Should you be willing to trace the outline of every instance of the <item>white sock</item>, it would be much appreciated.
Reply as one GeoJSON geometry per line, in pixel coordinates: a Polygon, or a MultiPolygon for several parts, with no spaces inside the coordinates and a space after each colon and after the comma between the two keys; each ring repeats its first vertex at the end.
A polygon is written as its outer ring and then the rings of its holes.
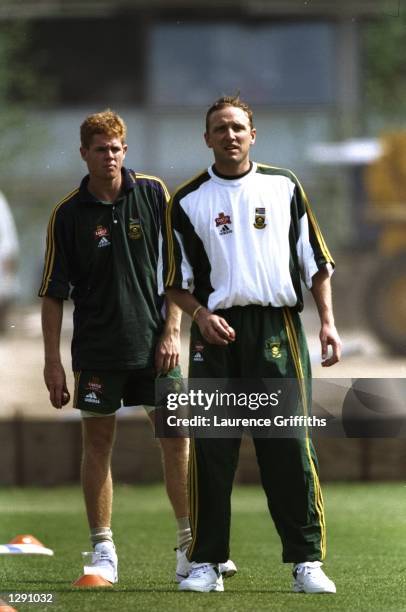
{"type": "Polygon", "coordinates": [[[186,550],[190,543],[192,539],[191,530],[189,521],[189,517],[181,517],[177,519],[177,527],[178,525],[177,534],[177,544],[178,548],[182,551],[186,550]]]}
{"type": "Polygon", "coordinates": [[[94,528],[90,529],[90,539],[93,546],[102,542],[109,543],[113,544],[113,535],[111,529],[108,527],[100,527],[98,528],[94,528]]]}

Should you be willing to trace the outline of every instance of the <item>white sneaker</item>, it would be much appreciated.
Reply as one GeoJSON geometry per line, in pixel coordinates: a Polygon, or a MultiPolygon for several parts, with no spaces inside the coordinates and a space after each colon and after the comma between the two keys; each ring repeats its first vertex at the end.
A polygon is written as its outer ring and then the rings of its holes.
{"type": "Polygon", "coordinates": [[[318,561],[312,562],[304,562],[295,565],[293,571],[294,582],[293,583],[293,592],[316,593],[336,593],[336,587],[333,581],[328,578],[321,568],[322,563],[318,561]]]}
{"type": "Polygon", "coordinates": [[[94,550],[95,553],[100,553],[100,555],[94,555],[92,562],[92,570],[94,567],[94,573],[101,576],[106,580],[112,583],[118,582],[118,560],[114,544],[105,542],[101,542],[95,545],[94,550]]]}
{"type": "Polygon", "coordinates": [[[176,569],[175,578],[177,582],[181,582],[183,580],[188,577],[191,567],[191,562],[187,558],[185,550],[183,551],[176,547],[176,558],[177,562],[176,569]]]}
{"type": "MultiPolygon", "coordinates": [[[[176,550],[177,563],[175,577],[177,582],[180,582],[189,576],[191,569],[192,562],[190,562],[187,558],[185,549],[184,552],[178,548],[174,550],[176,550]]],[[[229,560],[224,563],[219,563],[218,566],[220,573],[224,578],[228,578],[233,576],[237,573],[237,568],[232,560],[229,560]]]]}
{"type": "Polygon", "coordinates": [[[208,563],[200,563],[192,562],[190,572],[188,577],[180,582],[179,590],[184,591],[188,591],[209,592],[213,591],[220,592],[224,592],[223,579],[217,565],[208,563]]]}
{"type": "Polygon", "coordinates": [[[237,568],[234,562],[230,559],[229,560],[223,563],[219,563],[218,565],[220,573],[221,574],[223,578],[229,578],[233,576],[237,573],[237,568]]]}

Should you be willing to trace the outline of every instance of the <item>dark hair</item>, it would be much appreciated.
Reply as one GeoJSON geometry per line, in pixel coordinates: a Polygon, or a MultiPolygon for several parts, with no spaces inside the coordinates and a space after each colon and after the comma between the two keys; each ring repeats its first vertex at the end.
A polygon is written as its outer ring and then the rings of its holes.
{"type": "Polygon", "coordinates": [[[206,132],[210,131],[209,130],[209,124],[210,116],[215,112],[227,106],[231,106],[242,109],[247,115],[249,119],[251,130],[254,126],[253,121],[253,112],[249,105],[244,102],[240,99],[238,94],[234,96],[224,96],[220,98],[213,103],[208,110],[206,114],[206,132]]]}

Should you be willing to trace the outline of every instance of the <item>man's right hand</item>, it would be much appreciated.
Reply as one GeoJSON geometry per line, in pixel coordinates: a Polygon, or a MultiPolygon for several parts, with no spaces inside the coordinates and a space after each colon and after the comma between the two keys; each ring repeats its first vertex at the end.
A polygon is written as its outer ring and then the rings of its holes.
{"type": "Polygon", "coordinates": [[[49,396],[51,403],[55,408],[60,409],[70,401],[70,395],[66,383],[66,377],[64,369],[61,362],[46,362],[44,369],[44,378],[46,386],[49,392],[49,396]]]}
{"type": "Polygon", "coordinates": [[[223,318],[211,313],[208,309],[203,308],[198,311],[194,321],[196,322],[204,339],[209,343],[224,346],[235,340],[236,335],[234,329],[228,325],[227,321],[223,318]]]}

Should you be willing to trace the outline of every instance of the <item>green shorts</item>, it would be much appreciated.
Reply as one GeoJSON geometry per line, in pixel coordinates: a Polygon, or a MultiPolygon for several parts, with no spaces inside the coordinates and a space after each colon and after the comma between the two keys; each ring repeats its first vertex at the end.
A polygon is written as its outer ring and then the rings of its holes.
{"type": "MultiPolygon", "coordinates": [[[[144,368],[146,369],[123,370],[84,370],[74,372],[75,383],[73,407],[91,415],[105,416],[114,414],[121,406],[137,406],[142,405],[155,408],[155,390],[156,372],[154,368],[144,368]]],[[[182,375],[179,365],[166,374],[165,378],[181,379],[182,375]]]]}

